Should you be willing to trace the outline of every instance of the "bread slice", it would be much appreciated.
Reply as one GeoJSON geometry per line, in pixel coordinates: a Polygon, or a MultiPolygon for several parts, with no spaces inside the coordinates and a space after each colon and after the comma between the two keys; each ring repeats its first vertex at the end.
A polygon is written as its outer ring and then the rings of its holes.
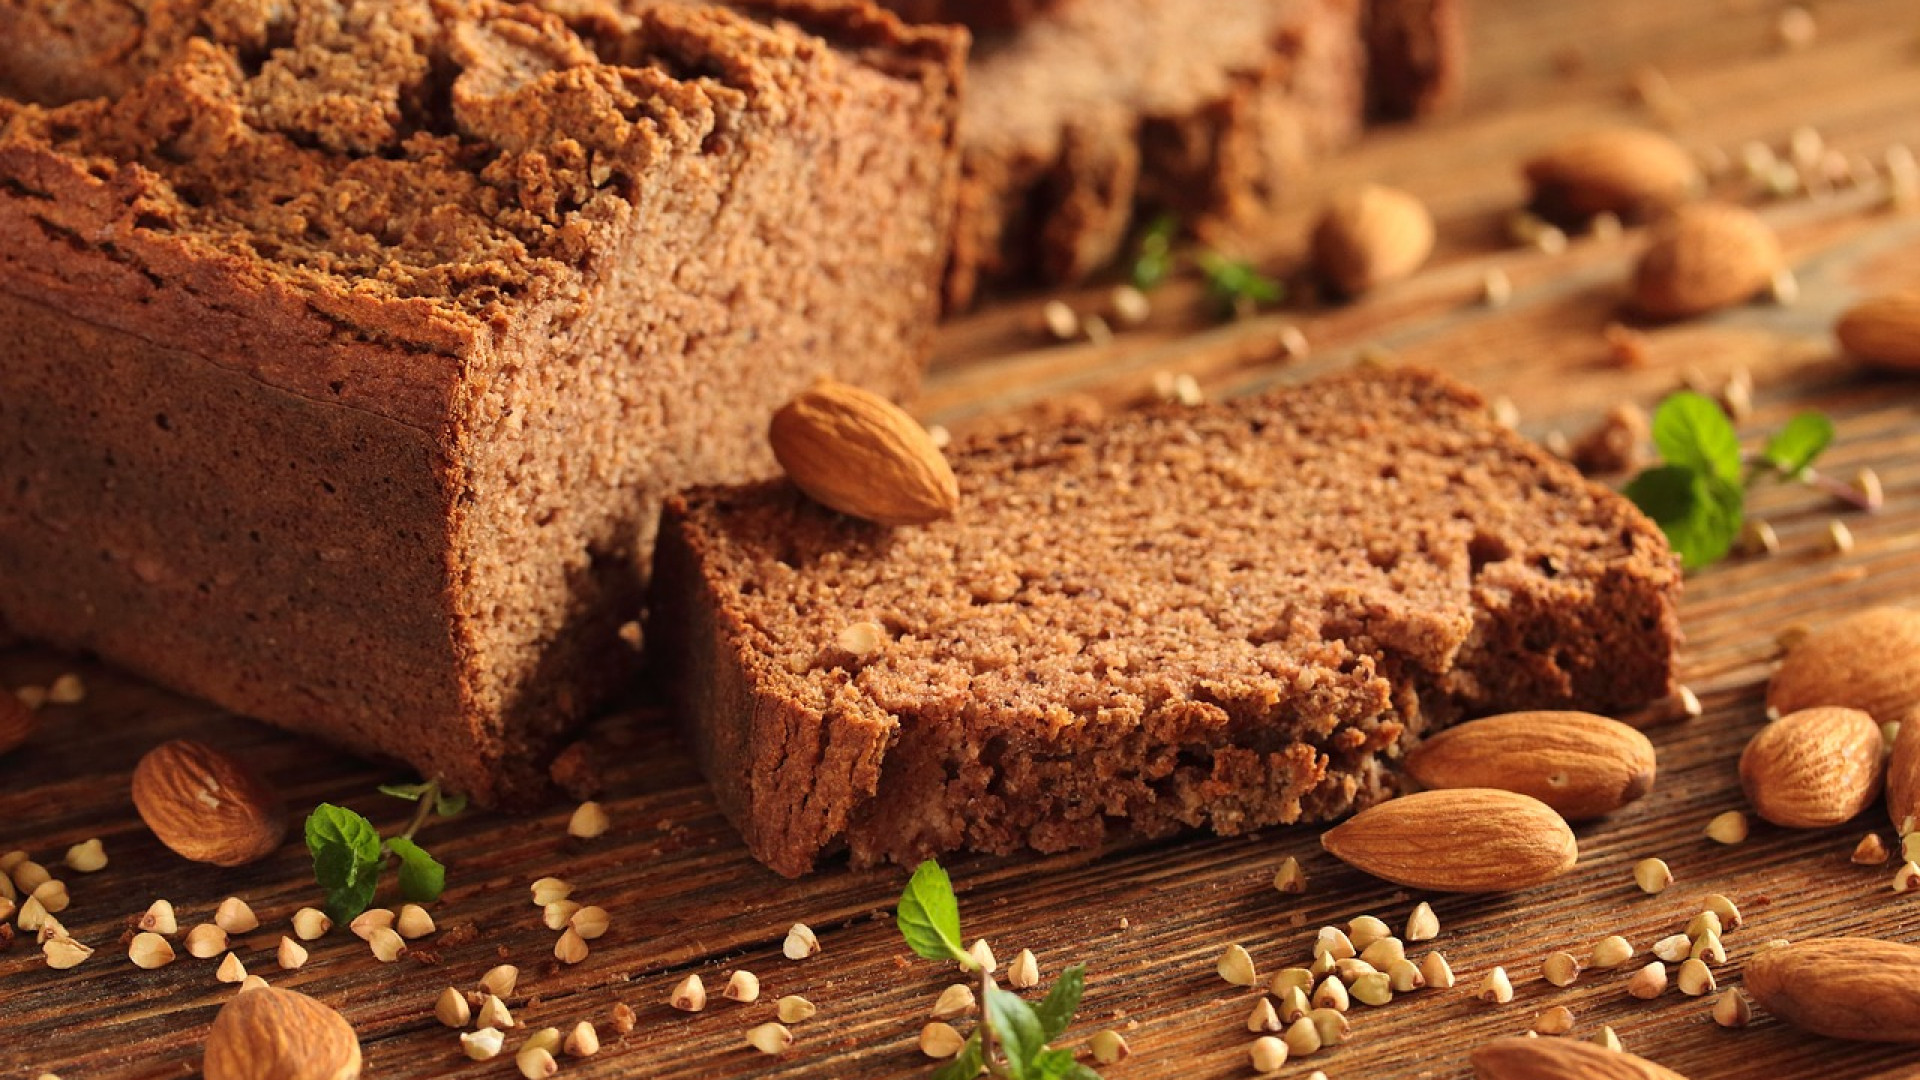
{"type": "Polygon", "coordinates": [[[20,634],[97,654],[161,683],[415,768],[485,803],[537,795],[545,757],[571,725],[635,673],[638,657],[619,631],[639,612],[660,500],[680,486],[770,474],[766,415],[823,371],[894,396],[912,391],[932,339],[953,193],[963,32],[906,25],[869,5],[787,0],[636,8],[462,0],[191,0],[139,6],[10,0],[0,59],[0,618],[20,634]]]}
{"type": "Polygon", "coordinates": [[[880,0],[912,21],[963,23],[975,32],[964,115],[964,179],[948,288],[951,305],[964,308],[984,287],[1077,281],[1111,265],[1141,217],[1170,212],[1202,231],[1256,228],[1289,200],[1312,163],[1356,136],[1364,113],[1392,120],[1436,111],[1457,89],[1464,50],[1459,0],[880,0]]]}
{"type": "Polygon", "coordinates": [[[1623,499],[1489,419],[1475,394],[1432,373],[1401,370],[1350,374],[1256,398],[1192,409],[1162,408],[1095,427],[1033,432],[969,446],[952,456],[963,496],[956,518],[921,529],[883,529],[825,511],[784,482],[696,489],[668,501],[658,550],[652,632],[716,797],[757,857],[782,874],[799,875],[842,844],[859,864],[959,850],[1048,852],[1202,826],[1223,834],[1343,814],[1381,797],[1391,784],[1383,766],[1423,730],[1473,713],[1531,708],[1625,709],[1668,694],[1672,680],[1680,570],[1657,528],[1623,499]]]}

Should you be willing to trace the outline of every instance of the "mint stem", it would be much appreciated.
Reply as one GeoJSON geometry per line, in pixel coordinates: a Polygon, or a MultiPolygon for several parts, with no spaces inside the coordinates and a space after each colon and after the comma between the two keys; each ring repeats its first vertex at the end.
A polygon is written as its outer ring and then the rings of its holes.
{"type": "Polygon", "coordinates": [[[988,996],[994,985],[991,973],[983,963],[977,966],[980,972],[981,988],[977,1007],[979,1011],[978,1027],[981,1037],[982,1060],[987,1063],[991,1074],[1002,1075],[1001,1071],[993,1063],[994,1035],[989,1021],[988,996]]]}
{"type": "Polygon", "coordinates": [[[1880,507],[1869,499],[1861,490],[1853,485],[1820,473],[1810,467],[1802,471],[1798,478],[1803,483],[1861,511],[1869,513],[1877,512],[1880,507]]]}
{"type": "Polygon", "coordinates": [[[409,823],[399,837],[410,841],[424,825],[437,803],[439,795],[439,785],[437,779],[428,783],[417,803],[416,809],[409,823]]]}

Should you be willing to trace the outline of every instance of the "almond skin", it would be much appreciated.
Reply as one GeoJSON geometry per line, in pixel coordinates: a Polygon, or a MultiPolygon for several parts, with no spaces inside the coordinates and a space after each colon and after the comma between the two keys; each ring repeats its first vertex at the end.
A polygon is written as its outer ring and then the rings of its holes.
{"type": "Polygon", "coordinates": [[[1876,607],[1860,611],[1809,634],[1791,649],[1770,681],[1767,694],[1767,706],[1779,715],[1816,707],[1845,707],[1865,711],[1880,723],[1896,722],[1920,705],[1920,612],[1896,607],[1876,607]]]}
{"type": "Polygon", "coordinates": [[[1880,794],[1884,774],[1883,741],[1879,727],[1866,712],[1843,708],[1812,708],[1790,714],[1765,726],[1750,742],[1740,758],[1739,773],[1749,801],[1760,816],[1775,824],[1797,828],[1819,828],[1846,822],[1868,807],[1880,794]]]}
{"type": "Polygon", "coordinates": [[[257,861],[277,849],[286,832],[287,816],[283,800],[263,779],[239,761],[201,743],[177,739],[150,750],[137,765],[132,778],[132,798],[143,820],[164,845],[189,860],[230,867],[257,861]]]}
{"type": "Polygon", "coordinates": [[[1920,824],[1920,710],[1907,715],[1895,736],[1888,762],[1885,783],[1886,806],[1889,818],[1896,830],[1905,828],[1910,819],[1920,824]]]}
{"type": "Polygon", "coordinates": [[[1435,233],[1432,217],[1418,198],[1397,189],[1369,184],[1336,196],[1324,212],[1313,234],[1314,261],[1323,276],[1342,294],[1355,297],[1373,288],[1408,277],[1424,263],[1432,251],[1435,233]]]}
{"type": "Polygon", "coordinates": [[[1643,129],[1618,128],[1592,131],[1568,139],[1527,161],[1523,170],[1534,192],[1534,204],[1549,216],[1588,217],[1602,212],[1637,218],[1675,207],[1697,196],[1706,185],[1690,154],[1669,138],[1643,129]]]}
{"type": "Polygon", "coordinates": [[[957,479],[933,439],[917,421],[887,400],[866,390],[832,380],[822,380],[774,413],[768,435],[774,455],[793,482],[817,502],[844,514],[885,525],[918,525],[950,517],[959,503],[957,479]]]}
{"type": "Polygon", "coordinates": [[[1477,1047],[1469,1057],[1479,1080],[1686,1080],[1679,1074],[1636,1055],[1605,1048],[1583,1040],[1552,1038],[1509,1037],[1495,1040],[1477,1047]]]}
{"type": "Polygon", "coordinates": [[[1872,365],[1895,371],[1920,372],[1920,289],[1872,297],[1848,309],[1837,322],[1834,333],[1848,352],[1872,365]]]}
{"type": "Polygon", "coordinates": [[[361,1075],[362,1057],[356,1034],[350,1024],[334,1009],[299,992],[268,987],[245,991],[230,999],[215,1017],[206,1042],[203,1067],[205,1080],[356,1080],[361,1075]]]}
{"type": "Polygon", "coordinates": [[[1565,821],[1547,805],[1527,795],[1482,787],[1417,792],[1367,809],[1322,835],[1322,846],[1334,856],[1376,877],[1409,887],[1445,892],[1501,892],[1521,889],[1556,878],[1576,865],[1578,854],[1576,839],[1565,821]]]}
{"type": "Polygon", "coordinates": [[[0,689],[0,756],[8,753],[25,743],[32,733],[36,723],[35,712],[11,693],[0,689]]]}
{"type": "Polygon", "coordinates": [[[1424,788],[1496,788],[1533,796],[1572,822],[1603,816],[1647,794],[1655,780],[1656,762],[1653,745],[1642,733],[1618,721],[1589,713],[1565,711],[1529,711],[1489,717],[1453,727],[1427,739],[1407,756],[1405,768],[1424,788]]]}
{"type": "Polygon", "coordinates": [[[1662,319],[1690,317],[1743,303],[1768,287],[1775,272],[1782,266],[1782,254],[1772,230],[1753,213],[1741,207],[1720,203],[1704,203],[1684,207],[1657,227],[1636,268],[1632,288],[1635,306],[1645,315],[1662,319]]]}
{"type": "Polygon", "coordinates": [[[1869,1042],[1920,1043],[1920,947],[1867,938],[1842,937],[1807,940],[1769,948],[1746,960],[1742,973],[1744,990],[1777,1017],[1805,1031],[1834,1038],[1869,1042]]]}

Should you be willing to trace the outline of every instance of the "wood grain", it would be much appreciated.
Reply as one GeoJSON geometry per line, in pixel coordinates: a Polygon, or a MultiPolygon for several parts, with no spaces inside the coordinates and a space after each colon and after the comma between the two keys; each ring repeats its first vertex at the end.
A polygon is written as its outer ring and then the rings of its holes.
{"type": "MultiPolygon", "coordinates": [[[[1714,1027],[1704,998],[1630,999],[1623,972],[1590,972],[1564,992],[1539,978],[1541,959],[1621,932],[1641,948],[1681,928],[1710,891],[1736,898],[1749,924],[1727,935],[1726,983],[1759,942],[1846,932],[1920,941],[1920,908],[1886,888],[1893,868],[1856,868],[1846,857],[1866,829],[1892,836],[1877,808],[1845,828],[1797,833],[1757,824],[1749,843],[1722,848],[1700,834],[1709,817],[1741,804],[1734,759],[1762,718],[1762,692],[1780,631],[1872,603],[1920,598],[1920,384],[1864,375],[1833,351],[1831,317],[1863,291],[1920,280],[1920,219],[1887,213],[1879,187],[1846,188],[1824,199],[1756,200],[1736,176],[1719,191],[1757,203],[1782,234],[1803,289],[1797,306],[1755,305],[1702,321],[1646,329],[1654,361],[1634,370],[1612,364],[1600,333],[1615,318],[1636,239],[1579,239],[1560,256],[1504,246],[1500,221],[1522,196],[1512,162],[1570,128],[1642,117],[1627,88],[1637,71],[1656,66],[1685,106],[1675,132],[1688,145],[1730,149],[1812,124],[1846,154],[1873,155],[1920,134],[1920,45],[1907,0],[1838,0],[1818,6],[1819,42],[1797,53],[1773,45],[1774,3],[1635,0],[1599,5],[1480,0],[1474,21],[1475,75],[1463,114],[1425,127],[1382,132],[1315,177],[1307,199],[1363,176],[1401,184],[1428,200],[1442,226],[1436,262],[1416,279],[1346,308],[1304,304],[1237,323],[1211,324],[1197,284],[1178,281],[1157,292],[1151,322],[1105,345],[1048,343],[1035,329],[1038,299],[1013,299],[949,325],[924,404],[929,416],[958,430],[1020,422],[1023,411],[1062,397],[1116,409],[1151,392],[1160,373],[1190,372],[1213,394],[1243,393],[1351,364],[1368,348],[1448,369],[1516,405],[1528,434],[1576,433],[1623,397],[1649,404],[1689,376],[1715,387],[1740,366],[1757,381],[1754,438],[1806,406],[1829,410],[1841,434],[1823,469],[1876,468],[1888,497],[1880,514],[1844,513],[1858,546],[1842,557],[1825,550],[1827,522],[1844,511],[1805,487],[1767,488],[1754,501],[1782,538],[1778,556],[1734,561],[1688,581],[1684,677],[1706,703],[1706,716],[1650,729],[1662,762],[1654,793],[1610,819],[1580,827],[1581,865],[1560,883],[1508,897],[1432,897],[1461,989],[1414,993],[1378,1010],[1355,1005],[1352,1042],[1287,1066],[1285,1076],[1462,1077],[1473,1044],[1524,1031],[1542,1008],[1569,1005],[1579,1038],[1612,1024],[1627,1046],[1691,1077],[1870,1077],[1920,1070],[1914,1051],[1805,1038],[1764,1017],[1743,1033],[1714,1027]],[[1676,885],[1652,898],[1633,887],[1632,862],[1656,854],[1672,864],[1676,885]],[[1507,965],[1518,997],[1505,1007],[1476,1002],[1470,989],[1493,964],[1507,965]],[[1479,303],[1483,279],[1495,267],[1513,280],[1514,300],[1498,310],[1479,303]],[[1283,363],[1274,344],[1289,323],[1307,332],[1311,355],[1283,363]]],[[[834,870],[789,883],[753,864],[713,805],[672,728],[643,699],[595,730],[615,829],[592,843],[566,839],[566,807],[532,819],[476,813],[430,827],[426,839],[451,868],[437,935],[389,966],[341,930],[315,943],[304,970],[278,972],[271,952],[294,910],[317,899],[298,844],[239,872],[189,866],[160,848],[132,814],[127,777],[144,749],[179,734],[211,740],[257,762],[300,808],[331,799],[397,826],[407,807],[370,793],[400,775],[64,657],[21,648],[0,654],[0,686],[43,685],[61,671],[80,670],[90,691],[84,704],[45,708],[36,738],[0,763],[0,850],[22,848],[52,867],[69,844],[99,835],[113,861],[97,875],[66,874],[75,902],[60,918],[99,954],[73,972],[48,971],[29,942],[0,953],[0,1076],[106,1080],[192,1075],[212,1012],[234,990],[213,981],[214,962],[187,959],[144,973],[124,959],[125,924],[157,896],[172,900],[189,926],[231,893],[247,897],[264,923],[236,949],[253,972],[338,1005],[363,1035],[370,1077],[513,1076],[509,1060],[470,1064],[430,1012],[436,994],[508,959],[526,972],[510,1004],[528,1027],[600,1021],[605,1049],[589,1062],[563,1061],[563,1077],[875,1077],[927,1075],[912,1040],[952,970],[908,956],[889,919],[904,872],[834,870]],[[616,920],[582,965],[559,966],[527,885],[558,873],[616,920]],[[672,983],[696,970],[715,988],[738,966],[761,976],[762,1000],[683,1015],[665,1005],[672,983]],[[779,1060],[751,1051],[742,1036],[790,992],[820,1006],[779,1060]],[[779,954],[792,921],[817,930],[823,953],[797,964],[779,954]],[[640,1014],[635,1032],[618,1039],[603,1022],[615,1000],[640,1014]]],[[[1418,897],[1345,869],[1321,853],[1312,828],[1234,839],[1195,837],[1046,859],[954,859],[969,934],[989,936],[1001,958],[1033,947],[1047,982],[1073,960],[1090,966],[1088,998],[1068,1042],[1114,1025],[1135,1049],[1111,1078],[1245,1076],[1251,992],[1229,987],[1212,972],[1221,947],[1244,943],[1264,973],[1305,960],[1316,927],[1371,912],[1399,925],[1418,897]],[[1303,896],[1278,895],[1267,881],[1288,854],[1300,857],[1312,880],[1303,896]]],[[[1309,210],[1283,215],[1251,250],[1284,273],[1297,257],[1309,210]]],[[[1087,311],[1103,301],[1097,285],[1066,296],[1087,311]]]]}

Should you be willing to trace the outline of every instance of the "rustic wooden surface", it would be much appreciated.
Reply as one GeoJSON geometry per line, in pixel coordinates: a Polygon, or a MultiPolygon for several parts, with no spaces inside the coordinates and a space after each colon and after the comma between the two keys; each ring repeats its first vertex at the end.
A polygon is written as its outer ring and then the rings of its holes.
{"type": "MultiPolygon", "coordinates": [[[[1877,468],[1888,496],[1881,514],[1847,513],[1809,489],[1770,489],[1756,500],[1784,544],[1776,557],[1734,561],[1688,582],[1684,676],[1707,704],[1704,717],[1653,729],[1662,769],[1654,794],[1608,821],[1580,828],[1582,865],[1561,883],[1502,898],[1431,897],[1461,989],[1414,993],[1378,1010],[1355,1006],[1352,1042],[1287,1066],[1285,1076],[1460,1077],[1478,1041],[1524,1031],[1542,1008],[1570,1005],[1581,1038],[1610,1023],[1628,1046],[1692,1077],[1862,1077],[1920,1073],[1920,1052],[1806,1038],[1764,1018],[1742,1033],[1714,1027],[1704,998],[1629,999],[1623,972],[1592,972],[1563,992],[1539,978],[1540,959],[1618,931],[1641,947],[1680,928],[1709,891],[1734,896],[1750,923],[1728,936],[1727,983],[1758,942],[1845,932],[1920,941],[1920,908],[1887,890],[1891,868],[1856,868],[1846,856],[1868,828],[1892,838],[1878,807],[1848,827],[1803,833],[1758,826],[1746,845],[1720,848],[1700,835],[1711,815],[1741,805],[1734,758],[1756,726],[1777,630],[1920,592],[1920,383],[1865,375],[1836,354],[1827,329],[1834,312],[1863,291],[1920,280],[1920,218],[1887,213],[1872,183],[1819,199],[1760,200],[1736,178],[1721,191],[1760,204],[1784,237],[1804,292],[1797,306],[1753,306],[1700,322],[1650,329],[1653,363],[1628,371],[1611,362],[1602,340],[1638,239],[1578,240],[1560,256],[1506,246],[1500,222],[1522,195],[1512,161],[1558,134],[1606,121],[1648,119],[1629,87],[1656,68],[1672,91],[1661,112],[1689,146],[1730,150],[1810,124],[1850,155],[1920,140],[1920,27],[1910,0],[1820,3],[1815,46],[1784,52],[1772,40],[1776,3],[1633,0],[1597,5],[1477,0],[1475,79],[1461,115],[1420,128],[1382,132],[1312,180],[1321,189],[1366,176],[1402,184],[1427,199],[1441,220],[1440,254],[1417,279],[1354,307],[1297,307],[1222,326],[1204,320],[1197,286],[1179,281],[1156,293],[1154,319],[1106,346],[1049,344],[1034,330],[1038,301],[1016,300],[952,324],[925,399],[930,416],[961,430],[1057,396],[1119,408],[1178,371],[1225,395],[1350,364],[1367,347],[1448,369],[1516,405],[1528,434],[1576,433],[1623,396],[1648,405],[1689,375],[1714,386],[1744,366],[1758,383],[1751,435],[1815,405],[1840,421],[1829,469],[1877,468]],[[1680,880],[1656,898],[1633,888],[1631,863],[1664,856],[1680,880]],[[1508,966],[1518,997],[1505,1007],[1476,1002],[1471,989],[1494,963],[1508,966]],[[1271,345],[1288,322],[1305,329],[1312,354],[1280,364],[1271,345]],[[1477,303],[1487,270],[1509,274],[1515,297],[1500,310],[1477,303]],[[1824,551],[1827,522],[1842,514],[1859,544],[1844,557],[1824,551]]],[[[399,775],[170,695],[82,661],[28,649],[0,655],[0,686],[43,685],[61,671],[81,671],[90,692],[83,705],[47,707],[37,739],[0,763],[0,850],[22,847],[52,867],[69,844],[99,835],[113,860],[100,874],[65,876],[75,900],[61,920],[99,953],[74,972],[49,971],[29,942],[0,953],[0,1078],[55,1072],[69,1080],[192,1075],[214,1009],[233,993],[203,960],[143,973],[124,959],[124,926],[157,896],[171,899],[186,927],[230,893],[248,898],[264,922],[237,950],[250,970],[338,1005],[363,1035],[370,1077],[513,1076],[510,1059],[471,1064],[430,1012],[436,994],[508,959],[525,972],[511,1006],[525,1028],[599,1021],[607,1048],[562,1076],[911,1076],[931,1071],[912,1043],[933,997],[954,972],[906,953],[887,916],[905,874],[835,869],[789,883],[753,864],[715,809],[672,731],[644,706],[607,721],[594,735],[610,777],[611,833],[591,843],[567,841],[564,808],[527,820],[473,812],[424,836],[451,869],[437,937],[387,966],[341,929],[316,943],[303,971],[279,972],[271,953],[293,910],[317,899],[299,843],[244,871],[189,866],[160,848],[135,818],[126,794],[130,769],[144,749],[171,735],[207,739],[257,760],[301,811],[327,798],[397,826],[406,808],[371,791],[399,775]],[[584,964],[561,968],[526,887],[544,874],[562,874],[615,919],[584,964]],[[741,1036],[792,992],[819,1005],[784,1058],[761,1057],[741,1036]],[[668,1009],[668,988],[696,970],[717,994],[702,1015],[668,1009]],[[799,964],[780,957],[780,939],[796,919],[817,929],[824,952],[799,964]],[[764,996],[752,1006],[717,999],[726,971],[757,971],[764,996]],[[616,1000],[637,1011],[639,1027],[622,1040],[603,1023],[616,1000]]],[[[1069,961],[1089,965],[1089,994],[1068,1042],[1117,1025],[1136,1051],[1111,1078],[1247,1076],[1244,1019],[1255,999],[1214,976],[1219,949],[1240,941],[1266,973],[1305,960],[1315,927],[1370,911],[1400,925],[1417,898],[1349,871],[1319,853],[1313,828],[1232,839],[1195,837],[1050,859],[952,859],[969,934],[988,935],[1002,959],[1031,946],[1048,982],[1069,961]],[[1303,897],[1276,894],[1268,877],[1287,854],[1302,857],[1312,881],[1303,897]]],[[[1257,252],[1281,268],[1297,253],[1305,216],[1278,221],[1257,252]]],[[[1093,310],[1102,289],[1069,298],[1093,310]]]]}

